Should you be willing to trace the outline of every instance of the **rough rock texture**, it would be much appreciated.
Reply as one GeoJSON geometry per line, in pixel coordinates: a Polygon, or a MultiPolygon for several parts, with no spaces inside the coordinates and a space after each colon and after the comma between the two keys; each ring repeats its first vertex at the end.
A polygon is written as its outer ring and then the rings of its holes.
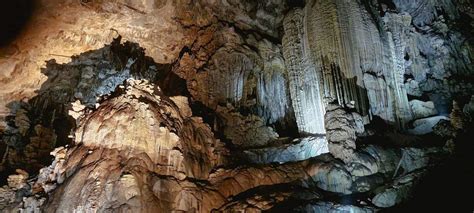
{"type": "Polygon", "coordinates": [[[360,207],[356,206],[348,205],[335,204],[330,202],[319,202],[315,204],[310,204],[306,206],[298,208],[297,211],[300,212],[344,212],[365,213],[369,213],[376,212],[375,208],[369,207],[360,207]]]}
{"type": "Polygon", "coordinates": [[[325,114],[321,89],[319,84],[321,83],[320,74],[316,72],[315,64],[312,61],[311,54],[309,48],[308,37],[306,27],[304,11],[300,9],[296,9],[289,12],[286,16],[284,22],[285,33],[283,39],[283,46],[286,65],[288,72],[290,92],[296,119],[299,131],[303,133],[321,134],[325,134],[324,121],[324,112],[325,114]]]}
{"type": "Polygon", "coordinates": [[[417,100],[413,100],[409,102],[409,103],[415,119],[424,118],[432,116],[439,114],[438,113],[432,101],[424,102],[417,100]]]}
{"type": "MultiPolygon", "coordinates": [[[[51,154],[56,157],[51,165],[41,170],[36,180],[27,184],[24,172],[9,177],[9,186],[15,188],[25,188],[27,197],[22,200],[6,201],[4,205],[8,208],[40,208],[46,211],[138,211],[142,212],[167,211],[187,211],[206,212],[219,209],[250,209],[262,210],[274,208],[294,197],[284,193],[278,199],[276,194],[267,195],[270,201],[257,197],[252,198],[245,195],[260,186],[275,185],[285,185],[289,187],[302,187],[310,192],[322,191],[347,195],[374,190],[379,185],[383,183],[383,174],[388,175],[394,172],[399,156],[390,153],[397,151],[373,147],[368,147],[362,151],[356,151],[354,147],[341,147],[337,150],[330,150],[337,158],[339,153],[352,153],[344,163],[327,154],[313,158],[327,151],[325,147],[318,148],[326,138],[309,137],[296,141],[294,145],[284,143],[279,147],[252,149],[245,151],[247,160],[263,164],[259,166],[243,165],[233,168],[227,168],[232,158],[222,142],[216,139],[209,126],[198,117],[194,117],[186,98],[180,96],[170,97],[166,96],[160,87],[144,79],[129,78],[114,91],[91,109],[85,112],[79,117],[75,131],[74,144],[71,148],[57,148],[51,154]],[[40,195],[47,192],[48,200],[40,195]],[[277,165],[267,164],[278,161],[277,165]],[[248,202],[256,204],[249,207],[248,202]],[[270,202],[266,206],[262,202],[270,202]]],[[[354,139],[356,132],[364,131],[355,121],[356,114],[350,113],[335,104],[334,109],[328,108],[329,115],[336,122],[345,122],[344,130],[352,132],[349,139],[354,139]]],[[[356,208],[349,206],[327,206],[323,205],[317,208],[336,209],[356,208]]],[[[337,138],[338,132],[328,131],[329,141],[341,142],[330,138],[337,138]]],[[[426,156],[410,155],[412,160],[417,161],[426,156]]],[[[412,171],[405,168],[406,163],[401,166],[408,172],[412,171]]]]}
{"type": "Polygon", "coordinates": [[[344,161],[345,163],[349,163],[354,157],[354,152],[356,148],[356,136],[355,121],[353,115],[344,110],[342,107],[335,105],[329,105],[327,111],[325,121],[325,125],[328,131],[327,136],[329,150],[335,157],[340,159],[344,161]]]}
{"type": "Polygon", "coordinates": [[[419,179],[422,173],[418,172],[416,173],[412,173],[408,175],[397,178],[392,185],[376,195],[372,198],[372,202],[375,206],[380,207],[391,207],[409,198],[411,189],[413,185],[417,178],[419,179]]]}
{"type": "MultiPolygon", "coordinates": [[[[0,180],[4,186],[0,190],[0,212],[97,212],[120,211],[143,212],[264,212],[372,212],[401,206],[413,199],[418,187],[430,172],[464,152],[474,120],[473,45],[474,12],[472,2],[464,0],[391,0],[387,1],[333,0],[286,1],[218,0],[174,1],[132,0],[101,1],[37,0],[28,23],[17,37],[0,48],[0,180]]],[[[466,178],[429,188],[438,188],[472,179],[466,178]]],[[[459,164],[467,165],[473,160],[464,156],[459,164]]]]}
{"type": "Polygon", "coordinates": [[[325,137],[304,137],[306,138],[296,139],[288,143],[284,143],[278,146],[274,145],[270,147],[266,147],[254,149],[249,149],[244,151],[245,158],[254,163],[271,163],[275,162],[282,163],[304,160],[324,154],[329,152],[328,145],[325,137]]]}
{"type": "Polygon", "coordinates": [[[468,53],[470,48],[460,48],[460,46],[470,46],[469,42],[465,43],[459,43],[465,35],[454,32],[450,33],[441,30],[449,27],[442,15],[438,15],[434,8],[441,7],[450,13],[450,19],[455,19],[458,14],[453,3],[449,0],[439,4],[434,1],[417,1],[410,3],[394,2],[402,13],[396,13],[384,4],[380,5],[382,17],[371,20],[371,16],[377,16],[374,11],[355,1],[345,1],[330,0],[308,2],[305,8],[306,21],[305,30],[317,70],[323,77],[324,97],[330,97],[337,100],[339,104],[348,105],[352,100],[360,113],[365,114],[365,110],[369,109],[372,115],[378,116],[403,128],[413,117],[406,95],[421,96],[424,92],[429,94],[441,112],[446,112],[446,105],[454,92],[458,91],[464,94],[468,91],[472,91],[469,81],[457,86],[451,85],[451,80],[443,81],[449,75],[452,79],[472,73],[472,54],[468,53]],[[432,31],[445,33],[440,36],[432,35],[432,31]],[[417,25],[418,19],[422,19],[423,27],[417,25]],[[365,88],[367,92],[367,98],[364,92],[360,92],[360,88],[365,88]],[[415,26],[411,25],[411,19],[415,19],[415,26]],[[433,17],[437,17],[438,22],[433,23],[433,17]],[[448,52],[459,52],[459,54],[445,54],[448,52]],[[421,28],[421,32],[417,32],[413,28],[421,28]],[[451,48],[467,51],[463,53],[451,48]],[[355,81],[344,81],[356,77],[355,81]]]}
{"type": "Polygon", "coordinates": [[[419,119],[414,121],[413,124],[414,128],[408,130],[411,134],[420,135],[426,134],[432,132],[435,125],[442,120],[448,120],[448,117],[444,116],[433,116],[435,117],[431,117],[419,119]]]}

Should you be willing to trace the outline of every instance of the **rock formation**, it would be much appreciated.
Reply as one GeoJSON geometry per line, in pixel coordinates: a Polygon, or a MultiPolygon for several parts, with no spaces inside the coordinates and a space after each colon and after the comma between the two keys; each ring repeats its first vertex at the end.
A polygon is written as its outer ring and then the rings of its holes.
{"type": "Polygon", "coordinates": [[[285,33],[283,37],[283,47],[289,81],[290,93],[297,124],[301,133],[321,134],[325,134],[324,123],[324,103],[320,85],[323,81],[320,80],[322,75],[316,71],[315,65],[313,61],[310,53],[304,12],[300,9],[294,9],[286,15],[284,22],[285,33]]]}
{"type": "MultiPolygon", "coordinates": [[[[0,182],[0,211],[5,212],[247,212],[374,212],[382,210],[410,210],[419,203],[427,204],[427,210],[443,203],[428,204],[418,200],[433,198],[431,182],[442,183],[437,178],[448,176],[443,185],[469,184],[472,174],[471,140],[474,117],[473,44],[474,6],[470,1],[398,0],[379,1],[361,0],[254,1],[248,0],[198,1],[139,0],[91,1],[38,0],[32,4],[32,13],[23,30],[5,37],[14,38],[0,42],[0,182]]],[[[471,203],[460,199],[462,204],[446,203],[451,209],[472,211],[471,203]]],[[[449,192],[438,197],[453,197],[462,186],[445,189],[449,192]]]]}

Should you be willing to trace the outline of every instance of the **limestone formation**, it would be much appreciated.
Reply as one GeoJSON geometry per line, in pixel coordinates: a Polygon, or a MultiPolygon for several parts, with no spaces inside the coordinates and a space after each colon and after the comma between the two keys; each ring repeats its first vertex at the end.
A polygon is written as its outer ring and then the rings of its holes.
{"type": "Polygon", "coordinates": [[[271,163],[275,162],[282,163],[305,160],[314,157],[324,154],[329,152],[327,142],[325,137],[317,137],[312,136],[303,138],[299,139],[296,139],[290,142],[284,143],[278,146],[273,144],[271,147],[265,147],[261,148],[244,150],[244,154],[246,159],[253,163],[271,163]]]}
{"type": "Polygon", "coordinates": [[[449,120],[448,117],[444,116],[433,116],[435,117],[431,117],[415,120],[413,123],[414,128],[410,129],[409,130],[409,131],[411,134],[420,135],[431,133],[433,131],[433,127],[439,122],[442,120],[449,120]]]}
{"type": "Polygon", "coordinates": [[[315,204],[309,204],[305,206],[298,209],[298,211],[305,212],[346,212],[365,213],[369,213],[376,212],[376,209],[375,209],[371,207],[360,207],[356,206],[348,205],[335,204],[330,202],[319,202],[315,204]]]}
{"type": "Polygon", "coordinates": [[[355,122],[352,114],[347,113],[343,108],[336,105],[329,105],[326,115],[325,121],[325,125],[327,129],[327,137],[329,150],[335,157],[340,159],[347,163],[351,162],[354,157],[354,153],[356,148],[356,137],[355,122]]]}
{"type": "MultiPolygon", "coordinates": [[[[457,200],[453,202],[435,202],[438,206],[446,205],[454,212],[472,211],[472,204],[464,200],[459,190],[467,189],[472,178],[471,130],[474,122],[474,60],[473,47],[474,5],[468,0],[386,0],[382,1],[348,0],[275,0],[265,1],[243,0],[135,0],[96,1],[38,0],[31,7],[28,21],[13,39],[0,42],[0,127],[0,212],[7,212],[372,212],[397,210],[411,212],[421,198],[429,200],[427,209],[433,205],[430,200],[457,200]],[[448,187],[450,192],[431,193],[448,187]]],[[[16,15],[3,20],[8,23],[24,12],[6,2],[3,8],[16,15]]],[[[9,29],[0,23],[0,37],[9,29]]]]}
{"type": "Polygon", "coordinates": [[[283,40],[283,45],[284,53],[289,80],[290,93],[298,127],[298,129],[301,133],[320,134],[325,134],[324,121],[324,116],[325,112],[320,84],[323,82],[320,79],[321,74],[317,73],[310,52],[306,27],[304,10],[296,9],[288,13],[284,21],[285,33],[283,40]]]}
{"type": "Polygon", "coordinates": [[[435,107],[433,102],[429,101],[428,102],[424,102],[417,100],[413,100],[409,102],[409,103],[415,119],[424,118],[431,116],[437,115],[438,112],[437,111],[435,107]]]}
{"type": "Polygon", "coordinates": [[[398,178],[394,181],[393,185],[385,189],[373,197],[372,202],[375,206],[380,207],[385,207],[383,208],[391,207],[409,198],[410,194],[410,190],[412,190],[413,184],[418,181],[420,177],[423,173],[423,171],[417,172],[404,176],[398,178]]]}

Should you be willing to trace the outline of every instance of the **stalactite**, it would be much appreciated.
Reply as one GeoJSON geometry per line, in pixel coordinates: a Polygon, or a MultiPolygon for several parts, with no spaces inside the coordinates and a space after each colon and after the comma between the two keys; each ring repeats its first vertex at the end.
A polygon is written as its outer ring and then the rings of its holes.
{"type": "Polygon", "coordinates": [[[224,102],[228,101],[238,106],[243,97],[244,93],[244,86],[246,82],[247,77],[253,68],[253,64],[247,56],[241,53],[230,53],[224,50],[219,50],[213,59],[216,66],[216,71],[210,75],[206,86],[209,87],[209,93],[213,95],[211,100],[216,99],[217,102],[224,102]]]}
{"type": "Polygon", "coordinates": [[[349,105],[353,100],[358,111],[362,114],[367,114],[367,99],[356,87],[364,88],[363,73],[368,70],[381,72],[383,65],[383,59],[379,53],[382,53],[382,44],[379,33],[375,25],[369,19],[370,16],[355,2],[327,0],[323,1],[314,1],[307,4],[305,12],[308,17],[307,21],[309,45],[312,53],[313,59],[318,70],[323,75],[325,92],[324,97],[335,100],[341,105],[349,105]]]}
{"type": "Polygon", "coordinates": [[[365,72],[364,77],[365,88],[367,89],[367,95],[369,99],[370,105],[370,115],[374,115],[378,116],[384,120],[390,121],[394,121],[393,104],[394,101],[388,90],[386,90],[387,86],[383,76],[375,76],[365,72]]]}
{"type": "Polygon", "coordinates": [[[302,9],[295,9],[288,14],[284,21],[285,34],[283,38],[283,42],[284,56],[286,60],[286,64],[288,71],[290,95],[292,99],[292,102],[296,117],[296,120],[300,133],[325,134],[324,123],[324,113],[323,100],[321,96],[320,86],[320,81],[315,68],[311,60],[305,28],[304,15],[302,9]]]}
{"type": "Polygon", "coordinates": [[[281,52],[281,48],[266,40],[259,42],[259,53],[262,58],[263,64],[262,71],[258,72],[256,89],[257,97],[257,103],[260,112],[259,115],[265,118],[266,122],[270,124],[280,121],[291,114],[290,109],[290,98],[288,93],[286,69],[283,57],[281,52]]]}
{"type": "Polygon", "coordinates": [[[383,45],[380,39],[380,34],[376,26],[372,21],[368,13],[355,1],[329,0],[315,1],[308,3],[306,8],[308,33],[311,50],[317,67],[323,67],[329,69],[332,64],[337,64],[340,68],[346,78],[351,78],[357,75],[357,84],[362,85],[362,77],[363,71],[371,70],[374,71],[381,71],[383,67],[383,58],[381,53],[383,52],[383,45]]]}
{"type": "Polygon", "coordinates": [[[394,93],[395,107],[396,122],[401,128],[405,128],[405,124],[412,119],[412,113],[408,101],[407,93],[404,84],[405,64],[404,55],[405,57],[406,41],[408,39],[404,38],[406,29],[406,25],[409,25],[411,20],[410,17],[402,16],[392,17],[393,21],[392,19],[386,26],[388,28],[387,37],[386,37],[389,48],[393,70],[385,70],[384,76],[390,79],[387,86],[393,90],[388,91],[394,93]]]}
{"type": "Polygon", "coordinates": [[[281,47],[272,43],[265,39],[258,41],[252,41],[251,46],[255,47],[258,52],[249,48],[235,47],[233,43],[219,49],[211,58],[209,65],[204,71],[197,74],[196,81],[190,86],[191,94],[210,108],[216,108],[217,105],[225,105],[228,103],[239,110],[250,112],[259,116],[264,120],[266,124],[273,124],[277,123],[285,126],[286,122],[290,123],[292,112],[287,86],[286,68],[281,51],[281,47]]]}
{"type": "Polygon", "coordinates": [[[322,74],[324,95],[329,101],[334,100],[341,105],[355,107],[359,113],[365,115],[369,112],[399,126],[403,129],[406,123],[411,120],[411,113],[404,84],[405,62],[405,42],[401,36],[404,29],[396,28],[399,26],[385,26],[390,32],[381,31],[372,19],[370,15],[358,1],[330,0],[314,1],[306,3],[305,13],[307,17],[308,38],[313,60],[318,72],[322,74]],[[366,82],[370,78],[364,78],[364,73],[368,73],[379,78],[385,79],[385,84],[366,82]],[[373,91],[364,91],[368,88],[373,91]],[[386,101],[381,103],[378,101],[386,101]]]}

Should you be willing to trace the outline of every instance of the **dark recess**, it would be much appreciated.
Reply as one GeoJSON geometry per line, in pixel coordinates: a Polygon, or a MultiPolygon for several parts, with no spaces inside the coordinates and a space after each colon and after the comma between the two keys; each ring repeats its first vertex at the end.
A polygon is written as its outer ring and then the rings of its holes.
{"type": "Polygon", "coordinates": [[[0,7],[0,47],[5,46],[15,39],[21,32],[25,27],[32,15],[35,7],[34,0],[9,0],[5,1],[2,1],[2,5],[0,7]]]}
{"type": "Polygon", "coordinates": [[[378,0],[380,16],[384,17],[383,16],[385,15],[385,11],[382,10],[381,4],[385,4],[387,7],[387,9],[392,11],[396,10],[396,6],[393,2],[392,0],[378,0]]]}
{"type": "Polygon", "coordinates": [[[305,0],[287,0],[286,2],[289,7],[291,8],[300,7],[298,8],[303,8],[305,6],[306,2],[305,0]]]}
{"type": "Polygon", "coordinates": [[[474,136],[474,132],[468,130],[472,130],[474,127],[472,124],[464,129],[467,129],[457,137],[454,142],[456,146],[454,155],[445,160],[441,164],[430,170],[423,179],[420,184],[415,187],[412,197],[405,203],[385,211],[386,212],[413,212],[422,208],[424,212],[444,212],[443,210],[449,210],[445,212],[471,212],[474,210],[474,205],[472,201],[472,197],[468,194],[474,190],[474,155],[472,155],[474,148],[474,144],[472,140],[474,136]]]}

